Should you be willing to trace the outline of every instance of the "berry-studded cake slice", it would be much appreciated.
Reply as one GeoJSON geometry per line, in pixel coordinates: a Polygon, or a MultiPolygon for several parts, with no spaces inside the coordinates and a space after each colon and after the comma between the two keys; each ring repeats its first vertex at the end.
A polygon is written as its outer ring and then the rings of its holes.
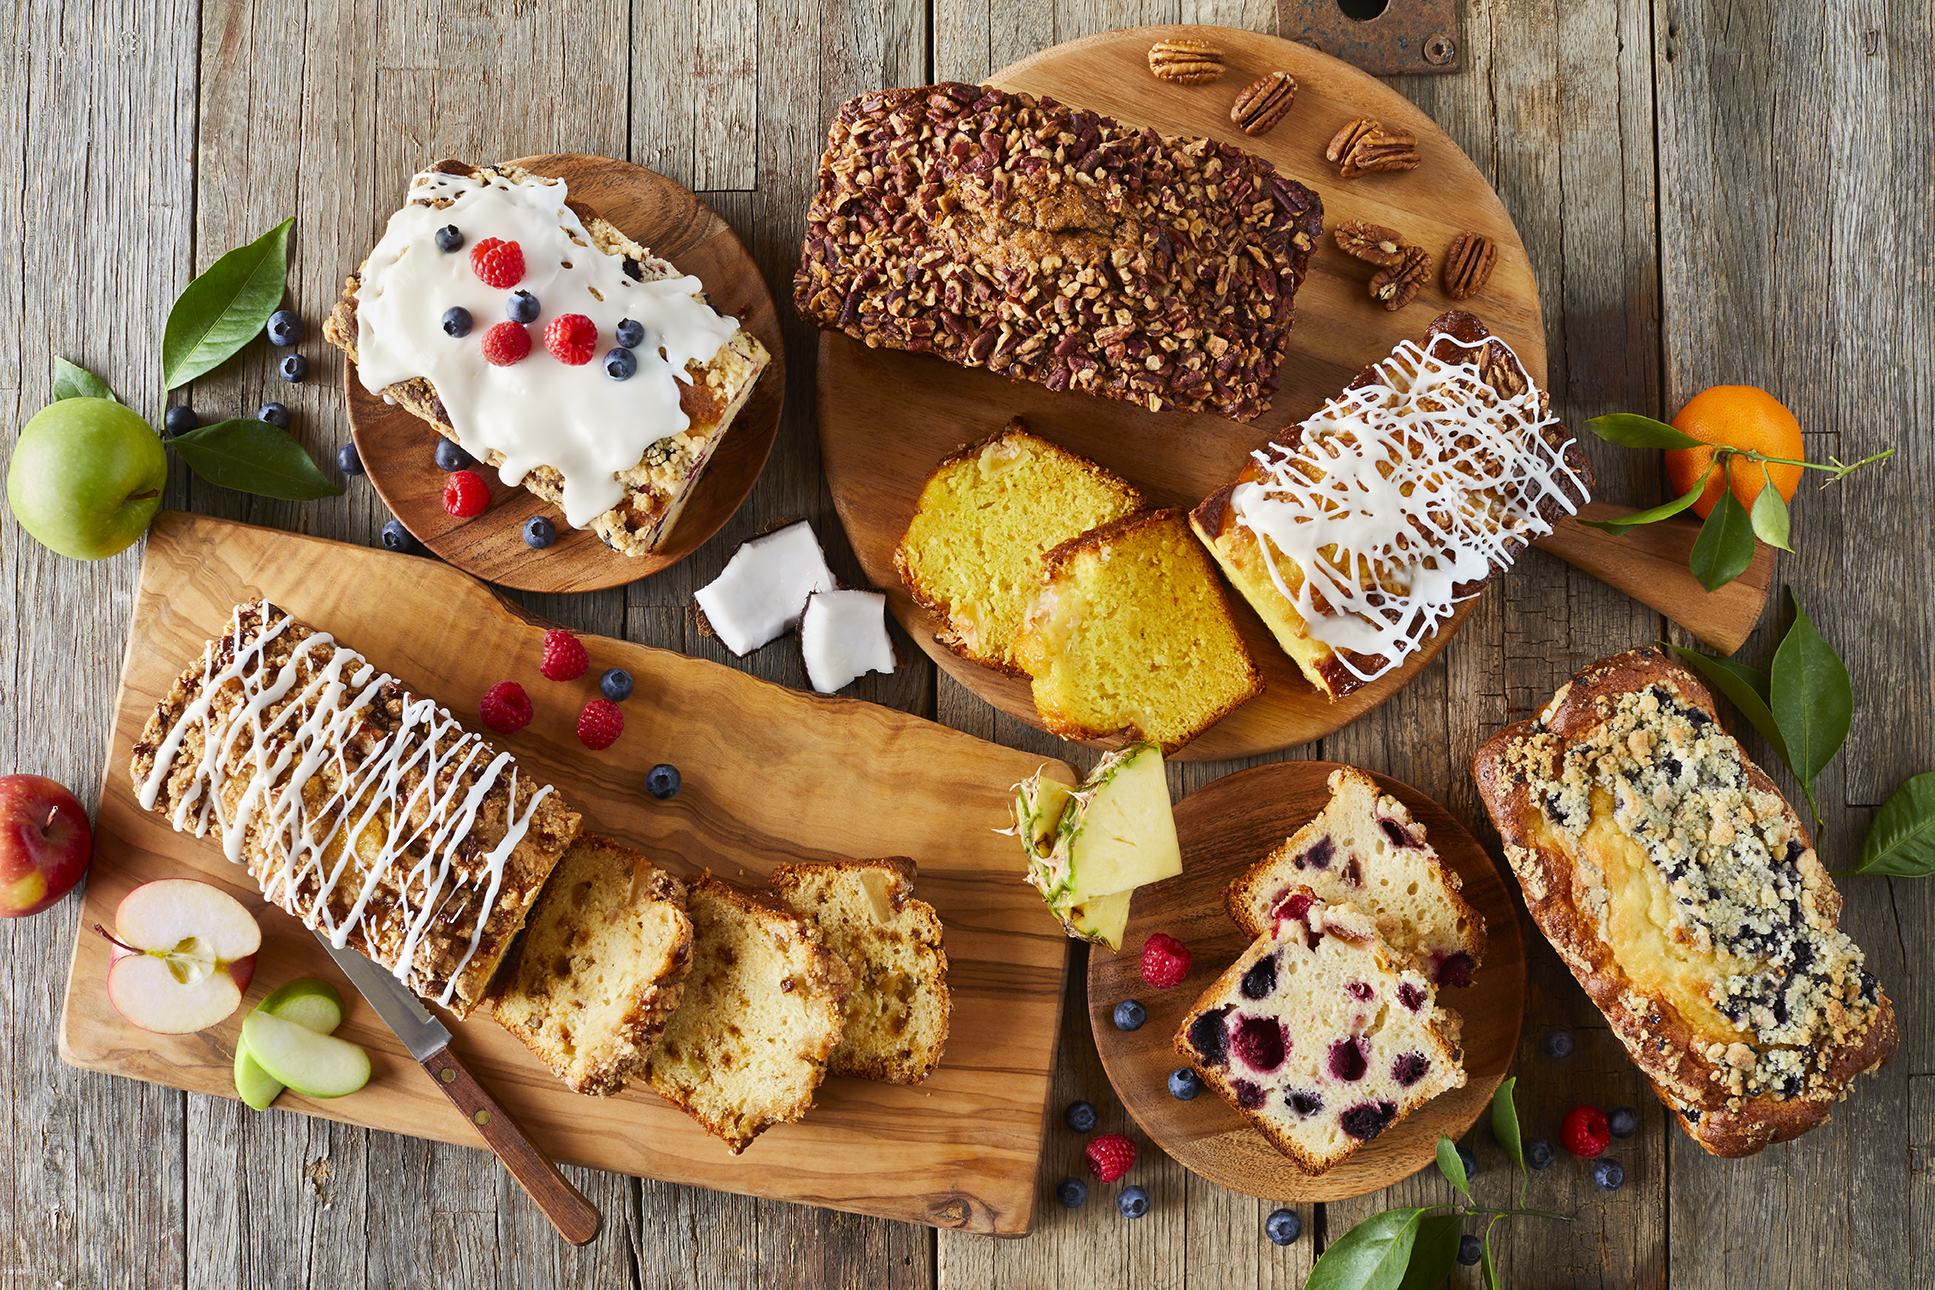
{"type": "Polygon", "coordinates": [[[1393,957],[1381,943],[1373,918],[1347,906],[1326,906],[1304,887],[1287,902],[1286,914],[1201,996],[1175,1036],[1176,1047],[1203,1079],[1308,1175],[1322,1174],[1439,1093],[1464,1085],[1459,1015],[1438,1005],[1430,979],[1393,957]]]}
{"type": "Polygon", "coordinates": [[[1346,766],[1330,773],[1331,799],[1322,812],[1226,889],[1225,906],[1234,922],[1250,937],[1262,936],[1282,917],[1297,888],[1306,887],[1327,904],[1349,904],[1374,916],[1385,943],[1428,973],[1438,985],[1466,986],[1483,957],[1487,934],[1482,917],[1461,894],[1461,879],[1444,865],[1426,838],[1426,830],[1397,798],[1381,793],[1368,774],[1346,766]]]}

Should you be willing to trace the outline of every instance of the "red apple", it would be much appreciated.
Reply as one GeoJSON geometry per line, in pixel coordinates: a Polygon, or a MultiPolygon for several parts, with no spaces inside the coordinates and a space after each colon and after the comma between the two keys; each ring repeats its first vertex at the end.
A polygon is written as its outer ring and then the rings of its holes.
{"type": "Polygon", "coordinates": [[[55,904],[79,883],[89,866],[93,838],[88,818],[80,802],[61,784],[38,775],[14,774],[0,777],[0,917],[16,918],[36,914],[55,904]]]}
{"type": "Polygon", "coordinates": [[[117,908],[115,945],[107,980],[108,997],[122,1016],[135,1025],[160,1033],[188,1033],[216,1025],[235,1011],[252,976],[261,939],[257,921],[238,900],[213,886],[190,879],[158,880],[133,889],[117,908]]]}

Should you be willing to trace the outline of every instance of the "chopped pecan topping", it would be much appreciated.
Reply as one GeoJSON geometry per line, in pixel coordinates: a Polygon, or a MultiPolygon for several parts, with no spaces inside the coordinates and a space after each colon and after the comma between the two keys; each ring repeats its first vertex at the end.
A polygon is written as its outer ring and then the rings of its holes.
{"type": "Polygon", "coordinates": [[[1386,126],[1374,119],[1360,118],[1349,122],[1330,140],[1325,153],[1326,159],[1338,164],[1340,177],[1349,179],[1363,173],[1413,170],[1421,163],[1414,134],[1386,126]]]}
{"type": "Polygon", "coordinates": [[[1288,72],[1276,71],[1256,80],[1238,94],[1230,110],[1231,120],[1250,136],[1264,135],[1281,120],[1293,104],[1298,84],[1288,72]]]}
{"type": "Polygon", "coordinates": [[[1398,233],[1388,228],[1359,220],[1343,221],[1332,232],[1338,248],[1358,259],[1381,266],[1392,266],[1402,262],[1405,244],[1398,233]]]}
{"type": "Polygon", "coordinates": [[[1156,76],[1169,82],[1187,85],[1207,84],[1216,80],[1224,73],[1224,53],[1220,48],[1206,41],[1191,39],[1166,39],[1155,42],[1148,54],[1149,67],[1156,76]]]}
{"type": "Polygon", "coordinates": [[[1478,364],[1482,378],[1491,388],[1505,398],[1514,398],[1523,393],[1526,388],[1525,378],[1507,350],[1495,341],[1488,341],[1481,352],[1478,364]]]}
{"type": "Polygon", "coordinates": [[[1443,269],[1443,278],[1446,291],[1450,298],[1464,300],[1476,294],[1488,280],[1496,263],[1497,247],[1492,239],[1479,233],[1467,231],[1456,236],[1447,249],[1443,269]]]}
{"type": "Polygon", "coordinates": [[[1372,298],[1382,302],[1387,310],[1395,311],[1410,303],[1431,275],[1431,261],[1427,252],[1418,247],[1403,246],[1401,261],[1382,269],[1371,279],[1369,288],[1372,298]]]}

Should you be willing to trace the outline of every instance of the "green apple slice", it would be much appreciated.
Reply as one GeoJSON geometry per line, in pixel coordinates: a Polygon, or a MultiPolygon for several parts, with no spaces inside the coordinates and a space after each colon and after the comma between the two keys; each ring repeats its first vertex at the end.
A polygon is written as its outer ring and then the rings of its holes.
{"type": "Polygon", "coordinates": [[[360,1090],[370,1079],[371,1063],[362,1048],[330,1036],[322,1035],[258,1009],[244,1019],[242,1036],[248,1052],[269,1076],[306,1097],[335,1098],[360,1090]]]}
{"type": "Polygon", "coordinates": [[[1160,751],[1155,745],[1139,742],[1104,757],[1087,779],[1073,791],[1038,775],[1016,786],[1016,832],[1023,840],[1029,861],[1029,878],[1070,935],[1118,949],[1128,913],[1129,896],[1135,888],[1181,874],[1182,863],[1160,751]]]}
{"type": "MultiPolygon", "coordinates": [[[[293,1022],[319,1034],[330,1035],[341,1023],[345,1014],[342,997],[332,984],[319,979],[305,978],[287,983],[269,994],[257,1008],[282,1019],[293,1022]]],[[[245,1042],[238,1038],[234,1067],[234,1079],[238,1093],[246,1104],[257,1110],[266,1110],[285,1086],[266,1072],[252,1057],[245,1042]]]]}
{"type": "Polygon", "coordinates": [[[245,1044],[238,1043],[234,1065],[234,1080],[237,1091],[244,1103],[257,1111],[266,1110],[285,1088],[284,1084],[267,1074],[251,1056],[245,1044]]]}

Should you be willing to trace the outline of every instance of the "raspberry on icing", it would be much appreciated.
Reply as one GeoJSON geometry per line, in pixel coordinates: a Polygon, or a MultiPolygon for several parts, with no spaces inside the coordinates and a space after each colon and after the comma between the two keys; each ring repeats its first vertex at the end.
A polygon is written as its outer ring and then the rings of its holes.
{"type": "Polygon", "coordinates": [[[529,333],[523,325],[514,322],[506,321],[494,325],[485,334],[482,341],[483,357],[494,366],[508,366],[523,360],[531,351],[531,341],[529,333]]]}
{"type": "Polygon", "coordinates": [[[547,349],[563,363],[575,366],[589,363],[596,353],[598,329],[589,318],[581,314],[565,314],[553,319],[544,331],[544,341],[547,349]]]}
{"type": "Polygon", "coordinates": [[[525,262],[521,246],[517,242],[485,237],[475,245],[470,254],[470,265],[477,277],[487,285],[500,290],[509,290],[522,280],[525,272],[525,262]]]}

